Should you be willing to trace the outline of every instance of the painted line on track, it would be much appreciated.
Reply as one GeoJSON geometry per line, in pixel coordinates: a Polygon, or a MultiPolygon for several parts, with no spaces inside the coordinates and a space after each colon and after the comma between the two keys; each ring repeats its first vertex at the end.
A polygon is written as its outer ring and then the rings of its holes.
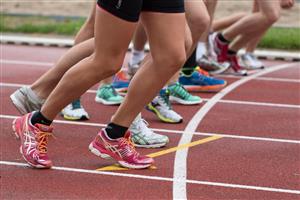
{"type": "MultiPolygon", "coordinates": [[[[174,147],[163,150],[146,155],[153,158],[162,156],[167,154],[172,153],[185,148],[188,148],[214,141],[223,138],[220,136],[212,136],[192,142],[187,144],[183,144],[179,146],[174,147]]],[[[106,171],[119,170],[123,168],[124,167],[114,165],[110,165],[112,166],[103,167],[96,170],[102,171],[106,171]]],[[[126,168],[124,168],[124,170],[129,170],[126,168]]]]}
{"type": "MultiPolygon", "coordinates": [[[[7,64],[24,65],[29,66],[27,65],[38,66],[43,66],[49,68],[49,67],[53,67],[55,64],[56,63],[45,62],[27,61],[16,60],[12,60],[0,59],[0,63],[7,64]]],[[[300,80],[298,79],[279,78],[274,77],[258,77],[254,79],[260,80],[267,81],[286,82],[297,83],[300,83],[300,80]]],[[[219,74],[221,75],[216,75],[216,77],[224,78],[228,78],[241,79],[245,77],[243,77],[231,75],[227,75],[219,74]]],[[[300,62],[296,62],[294,63],[298,63],[300,62]]]]}
{"type": "MultiPolygon", "coordinates": [[[[258,137],[254,136],[243,136],[230,134],[218,133],[214,133],[194,132],[185,133],[199,136],[219,136],[225,138],[239,139],[248,140],[260,141],[271,142],[285,143],[294,144],[300,144],[300,140],[295,140],[279,138],[258,137]]],[[[106,127],[106,124],[96,123],[86,122],[74,121],[58,120],[54,120],[54,123],[60,124],[73,125],[81,126],[102,127],[106,127]]],[[[169,133],[182,134],[186,131],[178,130],[162,129],[154,128],[150,128],[154,131],[155,131],[163,133],[169,133]]],[[[0,114],[0,119],[14,119],[18,117],[20,116],[8,115],[4,115],[0,114]]]]}
{"type": "MultiPolygon", "coordinates": [[[[279,70],[294,66],[296,63],[292,63],[288,64],[284,64],[265,69],[257,73],[241,79],[236,81],[223,89],[215,95],[195,114],[186,127],[183,133],[179,142],[179,145],[191,142],[193,135],[191,133],[195,132],[197,128],[200,124],[202,120],[206,115],[221,99],[234,90],[240,86],[260,76],[279,70]]],[[[187,179],[187,164],[188,148],[176,151],[174,164],[174,171],[173,175],[174,179],[173,186],[173,199],[187,199],[186,181],[187,179]]]]}
{"type": "MultiPolygon", "coordinates": [[[[281,78],[273,77],[258,77],[254,79],[256,80],[269,81],[284,82],[296,83],[300,83],[300,80],[298,79],[281,78]]],[[[223,75],[219,74],[221,75],[216,75],[216,77],[221,78],[228,78],[241,79],[242,77],[231,75],[223,75]]]]}
{"type": "MultiPolygon", "coordinates": [[[[191,180],[186,180],[186,182],[190,184],[201,185],[220,187],[239,189],[251,190],[264,191],[282,193],[295,194],[300,195],[300,190],[287,189],[281,188],[266,187],[260,186],[247,185],[235,184],[216,182],[207,181],[191,180]]],[[[176,180],[173,178],[162,177],[156,176],[150,176],[134,174],[124,173],[110,172],[106,171],[102,171],[83,169],[75,168],[61,167],[55,166],[50,169],[51,170],[55,170],[69,172],[83,173],[88,174],[105,175],[119,177],[133,178],[140,179],[149,180],[164,181],[169,182],[173,182],[176,180]]],[[[0,165],[12,166],[17,167],[29,167],[28,165],[24,163],[5,161],[0,161],[0,165]]]]}
{"type": "MultiPolygon", "coordinates": [[[[274,107],[289,108],[293,108],[300,109],[300,105],[290,104],[269,103],[265,102],[258,102],[248,101],[230,100],[221,100],[217,103],[237,104],[249,105],[258,106],[263,106],[274,107]]],[[[7,87],[18,88],[24,86],[28,86],[30,85],[22,84],[12,83],[8,83],[0,82],[0,87],[7,87]]],[[[96,94],[98,92],[95,90],[88,90],[86,93],[96,94]]],[[[211,99],[205,98],[201,98],[205,101],[209,101],[211,99]]]]}

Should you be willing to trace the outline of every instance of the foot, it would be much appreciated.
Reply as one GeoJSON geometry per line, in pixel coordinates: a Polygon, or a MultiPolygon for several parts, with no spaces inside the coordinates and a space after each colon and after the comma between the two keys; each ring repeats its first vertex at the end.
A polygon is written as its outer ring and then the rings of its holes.
{"type": "Polygon", "coordinates": [[[89,115],[88,114],[85,110],[81,104],[80,100],[79,99],[72,102],[72,103],[68,105],[63,109],[61,113],[64,118],[64,119],[69,120],[75,121],[78,120],[87,120],[89,119],[89,115]]]}
{"type": "Polygon", "coordinates": [[[230,63],[230,68],[226,71],[224,72],[227,73],[239,76],[247,76],[248,73],[246,69],[245,71],[242,66],[239,63],[236,55],[232,55],[228,56],[228,59],[230,63]]]}
{"type": "Polygon", "coordinates": [[[32,125],[30,121],[32,113],[27,114],[14,120],[12,125],[15,136],[21,141],[20,152],[26,162],[30,165],[35,168],[52,168],[52,162],[49,158],[47,154],[47,149],[48,139],[52,134],[53,127],[39,124],[32,125]]]}
{"type": "Polygon", "coordinates": [[[12,102],[19,112],[23,115],[28,114],[26,113],[32,112],[38,110],[40,110],[44,102],[44,100],[39,98],[32,90],[31,88],[27,86],[24,86],[22,87],[14,92],[14,93],[10,95],[10,98],[12,102]]]}
{"type": "Polygon", "coordinates": [[[158,134],[153,132],[150,128],[149,130],[148,123],[143,119],[142,119],[140,113],[133,122],[129,128],[129,130],[131,133],[131,139],[134,144],[136,147],[151,148],[157,148],[165,146],[169,141],[169,139],[167,136],[158,134]]]}
{"type": "Polygon", "coordinates": [[[187,105],[194,105],[199,104],[203,101],[202,100],[199,96],[194,96],[189,93],[181,84],[177,82],[177,83],[169,85],[168,88],[168,90],[170,94],[170,101],[176,102],[180,104],[187,105]]]}
{"type": "Polygon", "coordinates": [[[177,113],[173,110],[172,109],[169,98],[169,91],[165,89],[162,89],[158,97],[157,95],[152,102],[148,104],[146,108],[150,111],[157,115],[158,118],[162,121],[166,123],[181,123],[183,120],[183,118],[177,113]]]}
{"type": "Polygon", "coordinates": [[[209,74],[218,74],[222,73],[227,70],[230,66],[230,63],[225,61],[226,62],[220,62],[220,63],[211,59],[204,55],[204,56],[201,57],[197,62],[201,68],[209,72],[209,74]]]}
{"type": "Polygon", "coordinates": [[[98,88],[97,93],[95,99],[96,102],[101,103],[105,105],[117,105],[121,104],[124,98],[120,95],[118,93],[111,84],[105,84],[98,88]]]}
{"type": "Polygon", "coordinates": [[[263,63],[257,59],[255,55],[252,53],[246,53],[241,56],[240,61],[242,65],[240,66],[247,70],[252,70],[263,69],[264,67],[263,63]]]}
{"type": "Polygon", "coordinates": [[[189,76],[187,75],[182,74],[179,78],[179,82],[189,91],[198,92],[215,92],[219,91],[225,87],[227,83],[225,80],[214,78],[207,75],[204,75],[200,69],[201,68],[196,68],[194,72],[190,75],[189,76]]]}
{"type": "Polygon", "coordinates": [[[127,168],[138,169],[147,168],[151,166],[151,165],[154,161],[152,158],[145,156],[139,154],[135,149],[130,139],[130,134],[131,133],[127,132],[124,137],[117,139],[111,140],[113,139],[108,138],[105,129],[102,129],[97,135],[94,140],[90,143],[89,148],[90,151],[97,156],[104,158],[106,158],[110,157],[117,161],[120,165],[127,168]]]}

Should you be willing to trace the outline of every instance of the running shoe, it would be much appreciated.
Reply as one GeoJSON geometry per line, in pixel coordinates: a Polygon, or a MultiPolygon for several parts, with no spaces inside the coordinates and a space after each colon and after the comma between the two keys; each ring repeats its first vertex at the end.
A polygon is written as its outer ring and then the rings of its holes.
{"type": "Polygon", "coordinates": [[[227,70],[230,66],[230,63],[225,61],[225,62],[220,63],[215,61],[212,59],[211,59],[205,55],[203,55],[197,62],[203,69],[209,72],[209,74],[218,74],[222,73],[227,70]]]}
{"type": "Polygon", "coordinates": [[[169,91],[165,89],[163,89],[159,92],[161,93],[153,99],[152,102],[147,105],[146,109],[152,112],[157,115],[158,118],[162,121],[166,123],[181,123],[183,120],[183,118],[173,110],[172,109],[169,99],[169,91]]]}
{"type": "Polygon", "coordinates": [[[213,42],[212,46],[213,44],[213,49],[216,55],[217,61],[218,62],[222,62],[220,63],[228,61],[228,52],[229,44],[227,43],[222,42],[218,37],[218,35],[216,32],[212,37],[213,42]]]}
{"type": "Polygon", "coordinates": [[[257,57],[252,53],[246,53],[242,55],[241,54],[240,61],[242,64],[243,68],[248,69],[246,70],[250,70],[263,69],[264,67],[263,63],[257,59],[257,57]]]}
{"type": "Polygon", "coordinates": [[[231,55],[227,57],[229,58],[228,59],[230,63],[230,68],[226,71],[223,73],[231,74],[239,76],[247,76],[248,74],[247,70],[242,69],[245,68],[241,66],[238,61],[237,56],[238,55],[231,55]]]}
{"type": "Polygon", "coordinates": [[[131,79],[134,75],[135,75],[140,66],[141,62],[140,62],[136,64],[130,64],[130,61],[128,64],[128,71],[127,72],[131,79]]]}
{"type": "Polygon", "coordinates": [[[89,115],[88,114],[85,110],[81,104],[80,99],[74,101],[68,105],[62,110],[61,115],[62,115],[64,119],[69,120],[75,121],[78,120],[87,120],[89,119],[89,115]]]}
{"type": "Polygon", "coordinates": [[[95,99],[96,102],[101,103],[105,105],[117,105],[121,104],[124,98],[120,95],[118,93],[111,84],[103,84],[98,88],[97,93],[95,99]]]}
{"type": "Polygon", "coordinates": [[[183,85],[189,92],[215,92],[219,91],[226,86],[227,82],[224,80],[211,77],[208,76],[203,74],[199,68],[197,67],[191,75],[186,75],[184,74],[180,75],[179,79],[179,83],[183,85]]]}
{"type": "Polygon", "coordinates": [[[107,134],[104,128],[97,135],[94,140],[90,143],[89,148],[90,151],[97,156],[98,156],[105,159],[109,158],[113,158],[115,160],[122,166],[126,168],[138,169],[147,168],[151,166],[151,164],[155,161],[151,158],[146,156],[141,155],[135,150],[134,146],[131,141],[130,136],[130,132],[127,132],[124,137],[112,140],[108,138],[107,134]]]}
{"type": "Polygon", "coordinates": [[[22,115],[24,115],[28,113],[36,110],[40,110],[45,100],[42,99],[37,96],[29,86],[24,86],[22,87],[14,92],[14,93],[10,95],[10,98],[13,104],[22,115]]]}
{"type": "Polygon", "coordinates": [[[112,85],[115,89],[117,91],[121,94],[125,94],[127,91],[130,81],[128,77],[126,76],[125,72],[121,71],[117,73],[114,77],[112,85]]]}
{"type": "Polygon", "coordinates": [[[133,122],[129,128],[129,130],[131,133],[131,139],[134,144],[136,147],[151,148],[157,148],[165,146],[169,141],[169,137],[155,133],[148,127],[150,125],[143,119],[142,118],[140,113],[133,122]]]}
{"type": "Polygon", "coordinates": [[[169,85],[168,88],[168,90],[170,94],[170,101],[180,103],[178,104],[188,105],[192,105],[199,104],[203,101],[202,100],[199,96],[194,96],[189,93],[181,84],[177,82],[177,83],[169,85]]]}
{"type": "Polygon", "coordinates": [[[35,168],[52,168],[52,162],[49,158],[47,154],[47,147],[49,136],[51,136],[53,128],[50,126],[39,124],[32,125],[30,121],[31,117],[33,113],[29,113],[25,115],[14,120],[12,126],[15,136],[21,141],[20,152],[27,163],[31,166],[35,168]]]}

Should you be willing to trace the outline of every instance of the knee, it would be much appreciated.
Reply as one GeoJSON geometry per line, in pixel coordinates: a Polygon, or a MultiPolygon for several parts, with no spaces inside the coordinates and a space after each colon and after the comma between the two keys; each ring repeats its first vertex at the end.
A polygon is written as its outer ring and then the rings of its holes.
{"type": "Polygon", "coordinates": [[[280,17],[280,10],[277,10],[275,9],[269,12],[265,13],[263,13],[263,15],[265,20],[268,25],[271,25],[278,21],[280,17]]]}
{"type": "Polygon", "coordinates": [[[182,67],[186,60],[186,53],[184,48],[175,48],[173,49],[168,51],[168,53],[158,54],[160,55],[154,56],[153,57],[153,62],[156,64],[154,65],[160,67],[162,66],[166,66],[166,69],[171,71],[172,73],[177,71],[182,67]]]}
{"type": "Polygon", "coordinates": [[[208,13],[206,12],[202,12],[204,13],[200,13],[191,17],[188,20],[189,27],[190,27],[193,38],[194,41],[199,39],[201,37],[202,33],[209,29],[210,23],[210,17],[208,13]]]}
{"type": "Polygon", "coordinates": [[[91,61],[91,68],[93,68],[92,73],[94,73],[95,76],[100,77],[101,80],[103,77],[107,77],[111,76],[115,74],[121,69],[123,61],[123,58],[119,57],[114,57],[114,59],[111,59],[111,57],[105,57],[103,56],[99,57],[95,55],[93,55],[90,57],[91,61]]]}

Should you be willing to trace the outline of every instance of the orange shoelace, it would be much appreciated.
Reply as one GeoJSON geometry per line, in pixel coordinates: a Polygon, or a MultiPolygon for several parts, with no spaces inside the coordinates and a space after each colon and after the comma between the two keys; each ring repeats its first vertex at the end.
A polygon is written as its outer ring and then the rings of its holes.
{"type": "Polygon", "coordinates": [[[53,136],[52,133],[44,132],[38,132],[37,135],[37,139],[38,143],[37,147],[38,151],[42,154],[46,154],[47,152],[47,147],[49,136],[53,136]]]}

